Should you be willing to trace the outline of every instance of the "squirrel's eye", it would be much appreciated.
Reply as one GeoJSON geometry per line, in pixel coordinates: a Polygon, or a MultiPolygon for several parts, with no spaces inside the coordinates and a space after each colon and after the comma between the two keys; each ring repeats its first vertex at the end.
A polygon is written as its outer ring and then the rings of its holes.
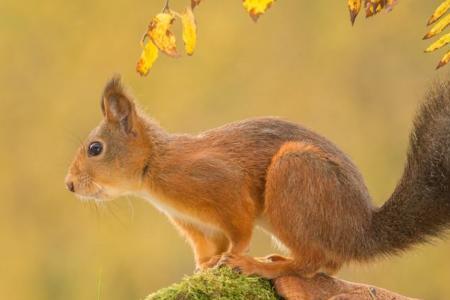
{"type": "Polygon", "coordinates": [[[102,153],[103,147],[102,143],[95,141],[90,144],[88,148],[88,155],[91,156],[96,156],[102,153]]]}

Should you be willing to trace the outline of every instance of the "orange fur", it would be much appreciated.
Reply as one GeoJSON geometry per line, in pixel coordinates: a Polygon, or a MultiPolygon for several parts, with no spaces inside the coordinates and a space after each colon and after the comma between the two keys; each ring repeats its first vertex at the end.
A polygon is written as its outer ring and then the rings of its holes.
{"type": "MultiPolygon", "coordinates": [[[[224,128],[230,136],[225,141],[220,130],[208,132],[196,137],[184,135],[169,135],[141,114],[118,80],[113,80],[107,87],[102,98],[102,108],[106,119],[89,136],[85,144],[79,151],[69,171],[67,180],[74,184],[76,193],[83,196],[107,199],[125,194],[135,194],[147,199],[167,215],[172,222],[187,239],[193,248],[197,268],[201,269],[224,263],[237,268],[246,273],[255,273],[271,278],[284,274],[313,274],[322,267],[342,260],[317,243],[306,243],[299,235],[294,242],[290,237],[295,224],[283,215],[292,208],[277,202],[277,192],[289,189],[281,186],[283,178],[290,170],[276,165],[292,154],[308,153],[322,160],[336,159],[332,154],[323,152],[318,146],[303,141],[267,141],[267,149],[261,153],[255,148],[248,147],[245,143],[259,143],[254,137],[241,137],[238,128],[224,128]],[[268,226],[266,230],[275,235],[290,251],[293,258],[283,258],[276,256],[269,260],[256,260],[245,255],[248,250],[253,229],[258,219],[263,219],[268,226]],[[92,141],[101,141],[105,146],[104,152],[98,157],[88,157],[86,150],[92,141]],[[243,144],[234,144],[234,138],[243,139],[243,144]],[[292,224],[279,223],[275,219],[280,219],[292,224]]],[[[302,165],[298,165],[298,173],[318,181],[322,179],[319,174],[308,174],[302,165]]],[[[267,119],[276,125],[282,121],[267,119]]],[[[262,118],[260,126],[266,123],[262,118]]]]}
{"type": "MultiPolygon", "coordinates": [[[[68,188],[81,196],[104,200],[126,194],[134,194],[145,198],[168,216],[171,221],[187,239],[193,248],[196,264],[199,269],[226,264],[247,274],[256,274],[269,278],[295,274],[310,276],[321,270],[334,274],[345,263],[353,260],[364,261],[378,254],[396,250],[417,241],[417,237],[408,237],[414,228],[408,227],[400,234],[401,226],[386,217],[398,210],[396,199],[390,201],[386,212],[381,213],[371,205],[370,197],[361,175],[348,157],[329,141],[299,125],[274,118],[262,118],[233,123],[196,135],[181,135],[167,133],[154,122],[145,117],[122,86],[118,77],[106,85],[101,101],[104,120],[93,130],[77,153],[66,178],[68,188]],[[290,251],[290,257],[273,255],[265,259],[257,259],[247,256],[253,229],[258,224],[275,237],[290,251]],[[94,155],[90,151],[93,142],[101,143],[103,151],[94,155]],[[405,239],[401,241],[393,240],[392,231],[405,239]]],[[[402,216],[407,225],[411,223],[402,216]]]]}

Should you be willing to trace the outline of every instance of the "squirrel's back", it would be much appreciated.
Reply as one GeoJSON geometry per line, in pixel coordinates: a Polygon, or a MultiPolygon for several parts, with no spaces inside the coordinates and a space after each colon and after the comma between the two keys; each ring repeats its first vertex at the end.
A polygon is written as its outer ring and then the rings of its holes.
{"type": "Polygon", "coordinates": [[[188,143],[194,145],[196,149],[207,149],[208,152],[215,152],[225,156],[227,161],[236,163],[243,171],[249,174],[258,190],[258,194],[262,197],[264,189],[266,173],[273,158],[283,145],[289,142],[299,142],[313,145],[321,149],[325,153],[337,159],[346,172],[351,173],[356,180],[357,186],[354,187],[360,190],[364,201],[369,201],[369,195],[362,176],[349,157],[343,152],[333,143],[326,138],[299,124],[273,117],[259,117],[231,123],[204,132],[196,137],[196,143],[188,143]]]}

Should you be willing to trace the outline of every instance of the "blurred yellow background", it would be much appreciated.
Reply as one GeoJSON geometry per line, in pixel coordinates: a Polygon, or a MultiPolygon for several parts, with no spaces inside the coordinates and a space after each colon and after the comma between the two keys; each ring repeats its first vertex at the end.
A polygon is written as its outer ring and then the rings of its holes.
{"type": "MultiPolygon", "coordinates": [[[[204,1],[196,11],[199,28],[198,50],[194,56],[175,59],[161,56],[147,78],[140,78],[134,70],[140,51],[138,42],[151,17],[161,10],[164,0],[138,1],[121,0],[25,1],[1,0],[0,5],[0,85],[0,202],[0,294],[2,299],[97,299],[99,286],[101,291],[100,299],[142,299],[150,292],[176,281],[193,270],[192,252],[163,215],[140,199],[119,199],[97,210],[93,203],[82,203],[63,187],[66,169],[80,141],[100,121],[99,97],[105,82],[114,73],[121,73],[143,107],[169,131],[194,133],[232,121],[254,116],[276,115],[304,124],[334,141],[351,156],[362,171],[375,201],[379,204],[389,197],[402,171],[412,117],[429,83],[445,71],[435,72],[434,67],[441,56],[421,54],[428,43],[422,41],[426,20],[440,1],[402,0],[392,13],[365,20],[360,16],[353,28],[350,24],[345,0],[296,1],[281,0],[255,25],[243,9],[240,1],[204,1]]],[[[450,294],[450,240],[416,248],[402,256],[381,260],[370,265],[346,267],[339,275],[343,278],[377,285],[411,296],[429,299],[448,299],[450,294]]],[[[268,238],[256,230],[252,253],[266,254],[272,251],[268,238]]],[[[181,10],[189,0],[172,0],[172,8],[181,10]]]]}

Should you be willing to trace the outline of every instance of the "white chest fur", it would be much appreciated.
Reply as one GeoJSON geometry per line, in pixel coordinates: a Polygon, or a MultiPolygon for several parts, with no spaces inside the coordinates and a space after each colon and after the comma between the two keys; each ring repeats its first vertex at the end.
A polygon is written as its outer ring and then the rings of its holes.
{"type": "Polygon", "coordinates": [[[212,224],[209,224],[201,220],[190,215],[184,213],[158,199],[159,198],[146,191],[144,191],[137,194],[137,196],[141,197],[154,206],[161,212],[173,219],[187,223],[195,226],[198,230],[202,231],[206,235],[213,235],[220,231],[217,227],[212,224]]]}

